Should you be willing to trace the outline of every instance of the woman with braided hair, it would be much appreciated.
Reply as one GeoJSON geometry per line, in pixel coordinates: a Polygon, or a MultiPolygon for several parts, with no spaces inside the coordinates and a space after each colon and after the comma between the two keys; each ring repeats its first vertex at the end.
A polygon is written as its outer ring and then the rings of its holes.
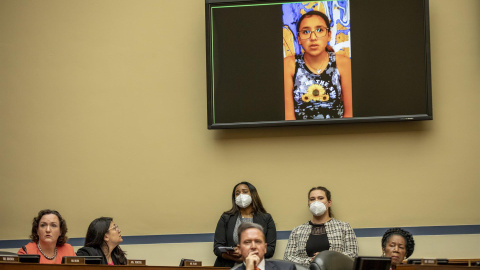
{"type": "Polygon", "coordinates": [[[392,261],[392,265],[401,264],[403,260],[404,260],[411,256],[414,250],[415,244],[412,234],[409,232],[400,228],[392,228],[387,230],[384,234],[382,238],[382,249],[383,253],[382,256],[387,257],[391,257],[392,261]]]}

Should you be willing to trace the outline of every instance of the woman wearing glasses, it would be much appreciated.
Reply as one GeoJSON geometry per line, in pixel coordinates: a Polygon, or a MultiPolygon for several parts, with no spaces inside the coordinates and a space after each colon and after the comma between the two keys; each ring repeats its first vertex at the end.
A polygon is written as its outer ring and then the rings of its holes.
{"type": "Polygon", "coordinates": [[[284,61],[285,113],[285,120],[320,119],[352,117],[351,63],[349,58],[343,55],[336,54],[328,44],[331,38],[330,21],[326,15],[318,11],[311,11],[304,14],[297,23],[298,41],[305,53],[299,55],[286,57],[284,61]]]}
{"type": "Polygon", "coordinates": [[[77,256],[102,256],[102,264],[115,265],[125,265],[127,261],[125,255],[126,253],[121,249],[119,245],[123,240],[121,236],[121,231],[118,226],[114,223],[112,218],[108,217],[101,217],[92,221],[90,224],[86,235],[84,247],[80,248],[77,252],[77,256]]]}

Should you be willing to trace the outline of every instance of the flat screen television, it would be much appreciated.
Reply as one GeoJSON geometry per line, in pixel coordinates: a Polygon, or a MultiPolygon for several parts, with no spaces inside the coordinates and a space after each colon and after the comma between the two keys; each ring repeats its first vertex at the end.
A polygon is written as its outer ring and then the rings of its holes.
{"type": "Polygon", "coordinates": [[[404,0],[318,1],[302,2],[261,0],[206,0],[206,41],[208,129],[217,129],[271,126],[307,125],[365,122],[433,120],[430,66],[429,11],[428,0],[404,0]]]}

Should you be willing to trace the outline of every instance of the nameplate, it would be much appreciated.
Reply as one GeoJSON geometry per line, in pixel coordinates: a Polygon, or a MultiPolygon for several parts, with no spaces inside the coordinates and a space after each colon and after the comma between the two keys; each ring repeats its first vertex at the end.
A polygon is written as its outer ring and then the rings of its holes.
{"type": "Polygon", "coordinates": [[[84,265],[85,263],[85,259],[84,257],[68,256],[63,256],[64,264],[73,265],[84,265]]]}
{"type": "Polygon", "coordinates": [[[19,263],[19,257],[15,255],[2,255],[4,256],[0,256],[0,262],[19,263]]]}
{"type": "Polygon", "coordinates": [[[132,265],[139,266],[146,266],[146,260],[139,260],[131,259],[127,259],[127,265],[129,265],[134,266],[132,265]]]}
{"type": "Polygon", "coordinates": [[[202,266],[202,262],[200,261],[185,261],[184,264],[184,266],[202,266]]]}
{"type": "Polygon", "coordinates": [[[437,260],[435,259],[422,259],[422,260],[421,264],[424,265],[437,265],[437,260]]]}

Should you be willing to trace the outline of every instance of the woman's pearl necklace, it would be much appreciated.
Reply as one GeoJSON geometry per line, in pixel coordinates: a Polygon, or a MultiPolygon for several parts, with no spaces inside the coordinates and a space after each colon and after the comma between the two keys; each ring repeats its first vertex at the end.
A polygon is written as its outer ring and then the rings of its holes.
{"type": "Polygon", "coordinates": [[[44,254],[38,242],[37,245],[37,246],[39,250],[44,257],[49,260],[54,260],[56,258],[57,254],[57,247],[55,247],[54,254],[52,257],[48,257],[48,256],[44,254]]]}

